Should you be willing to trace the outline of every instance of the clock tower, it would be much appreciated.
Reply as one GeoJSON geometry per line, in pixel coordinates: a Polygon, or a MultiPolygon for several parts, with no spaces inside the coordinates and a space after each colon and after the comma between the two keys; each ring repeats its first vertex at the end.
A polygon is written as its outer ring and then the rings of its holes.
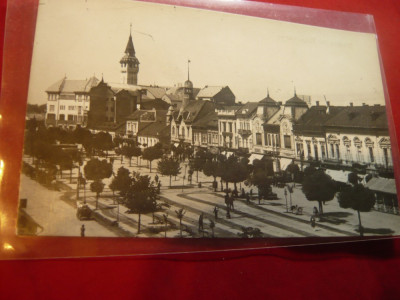
{"type": "Polygon", "coordinates": [[[125,84],[136,85],[138,84],[139,61],[135,55],[135,51],[132,39],[131,31],[130,34],[127,45],[125,51],[125,55],[121,58],[120,62],[121,70],[121,83],[125,84]]]}

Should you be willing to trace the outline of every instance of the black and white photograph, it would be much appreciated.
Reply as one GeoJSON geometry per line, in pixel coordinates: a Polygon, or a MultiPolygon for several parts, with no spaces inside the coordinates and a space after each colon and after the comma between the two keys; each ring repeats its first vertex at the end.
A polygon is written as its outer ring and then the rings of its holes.
{"type": "Polygon", "coordinates": [[[342,30],[186,7],[138,1],[114,0],[40,0],[38,10],[27,103],[24,148],[20,180],[17,234],[23,236],[178,238],[245,238],[384,237],[400,235],[400,220],[394,170],[395,158],[392,154],[384,80],[381,68],[376,34],[342,30]]]}

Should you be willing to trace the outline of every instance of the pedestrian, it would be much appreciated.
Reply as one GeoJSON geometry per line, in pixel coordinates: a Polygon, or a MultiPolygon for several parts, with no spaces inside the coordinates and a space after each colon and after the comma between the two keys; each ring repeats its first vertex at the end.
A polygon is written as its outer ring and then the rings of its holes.
{"type": "Polygon", "coordinates": [[[314,216],[311,216],[310,220],[310,224],[313,229],[316,230],[316,221],[314,216]]]}
{"type": "Polygon", "coordinates": [[[246,193],[246,201],[248,205],[250,202],[250,197],[249,193],[246,193]]]}
{"type": "Polygon", "coordinates": [[[225,203],[227,206],[228,208],[229,206],[229,196],[227,192],[225,195],[225,203]]]}
{"type": "Polygon", "coordinates": [[[219,208],[216,206],[215,205],[213,212],[214,210],[215,220],[219,219],[218,218],[218,214],[219,208]]]}
{"type": "Polygon", "coordinates": [[[241,191],[241,198],[245,198],[246,196],[244,188],[242,188],[241,191]]]}
{"type": "Polygon", "coordinates": [[[158,175],[156,173],[155,178],[155,182],[158,183],[159,179],[158,175]]]}
{"type": "Polygon", "coordinates": [[[259,206],[262,198],[262,197],[259,191],[258,198],[258,202],[259,206]]]}
{"type": "Polygon", "coordinates": [[[203,230],[203,213],[201,213],[199,217],[199,231],[203,230]]]}
{"type": "Polygon", "coordinates": [[[161,182],[159,181],[157,185],[157,193],[160,194],[161,182]]]}
{"type": "Polygon", "coordinates": [[[252,188],[251,190],[250,188],[250,196],[252,199],[253,192],[252,188]]]}
{"type": "Polygon", "coordinates": [[[229,220],[231,218],[229,206],[227,208],[226,216],[229,220]]]}
{"type": "Polygon", "coordinates": [[[314,206],[313,211],[313,215],[316,216],[318,215],[318,211],[317,207],[314,206]]]}
{"type": "Polygon", "coordinates": [[[81,237],[85,237],[85,226],[83,223],[80,229],[81,237]]]}
{"type": "Polygon", "coordinates": [[[230,199],[229,203],[230,201],[230,207],[232,210],[233,212],[234,210],[234,199],[233,194],[232,192],[230,199]]]}

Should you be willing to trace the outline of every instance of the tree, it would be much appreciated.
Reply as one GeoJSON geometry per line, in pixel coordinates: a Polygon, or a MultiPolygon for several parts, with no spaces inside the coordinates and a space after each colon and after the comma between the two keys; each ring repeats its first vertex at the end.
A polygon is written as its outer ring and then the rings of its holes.
{"type": "Polygon", "coordinates": [[[131,160],[133,156],[139,157],[141,154],[141,149],[138,147],[132,145],[128,145],[121,148],[121,151],[122,155],[123,155],[129,159],[129,165],[131,168],[131,160]]]}
{"type": "Polygon", "coordinates": [[[95,180],[107,178],[111,177],[113,171],[112,169],[112,165],[109,163],[104,159],[100,161],[98,158],[94,158],[87,162],[84,168],[84,172],[86,180],[91,180],[95,181],[95,180]]]}
{"type": "Polygon", "coordinates": [[[144,159],[149,161],[150,172],[151,174],[151,162],[162,157],[163,152],[161,148],[153,146],[154,147],[149,147],[143,150],[142,156],[143,158],[144,159]]]}
{"type": "Polygon", "coordinates": [[[123,167],[120,167],[117,172],[117,174],[113,179],[110,185],[110,189],[111,188],[111,184],[114,190],[119,191],[120,194],[123,198],[125,201],[127,193],[132,183],[132,177],[131,179],[130,174],[129,170],[123,167]]]}
{"type": "Polygon", "coordinates": [[[206,161],[206,153],[203,149],[199,149],[194,156],[194,158],[190,160],[189,164],[189,168],[197,173],[196,176],[196,182],[198,182],[198,172],[203,170],[203,167],[206,161]]]}
{"type": "Polygon", "coordinates": [[[168,157],[164,156],[158,163],[158,170],[162,175],[169,176],[170,178],[170,188],[171,186],[172,176],[176,176],[180,174],[181,169],[180,165],[179,160],[172,157],[168,157]]]}
{"type": "Polygon", "coordinates": [[[175,212],[179,220],[180,230],[180,237],[182,237],[182,221],[184,214],[185,216],[186,211],[182,208],[178,209],[180,210],[175,210],[175,212]]]}
{"type": "Polygon", "coordinates": [[[94,138],[94,146],[97,150],[102,151],[106,151],[106,158],[108,155],[108,151],[113,149],[114,145],[113,141],[112,140],[112,136],[107,132],[100,132],[96,134],[94,138]]]}
{"type": "Polygon", "coordinates": [[[328,175],[322,170],[318,170],[311,172],[305,171],[305,175],[302,186],[302,190],[304,194],[309,201],[318,201],[319,205],[319,211],[323,214],[323,207],[322,202],[329,201],[333,199],[337,191],[337,187],[335,181],[328,175]]]}
{"type": "Polygon", "coordinates": [[[271,185],[273,177],[273,171],[271,167],[270,168],[271,161],[257,160],[257,159],[253,161],[253,167],[252,171],[249,175],[249,182],[253,185],[257,187],[258,189],[259,196],[267,196],[271,190],[271,185]]]}
{"type": "Polygon", "coordinates": [[[90,186],[91,190],[91,191],[96,193],[96,209],[98,209],[98,201],[100,193],[103,192],[104,187],[104,183],[99,179],[98,179],[93,182],[92,182],[90,186]]]}
{"type": "Polygon", "coordinates": [[[354,185],[348,185],[343,188],[338,194],[338,200],[340,207],[345,208],[351,208],[357,211],[359,223],[359,230],[360,236],[363,236],[363,228],[362,226],[360,212],[369,212],[373,207],[375,203],[375,196],[373,192],[361,184],[357,183],[354,185]]]}
{"type": "Polygon", "coordinates": [[[219,165],[217,161],[213,160],[207,160],[205,164],[203,166],[203,173],[207,176],[213,176],[214,180],[213,187],[214,185],[214,190],[216,191],[217,186],[216,182],[216,178],[218,175],[218,167],[219,165]]]}
{"type": "Polygon", "coordinates": [[[138,214],[138,234],[140,233],[141,221],[141,214],[156,211],[156,204],[157,192],[153,182],[149,176],[143,176],[137,173],[133,173],[132,184],[129,189],[127,193],[126,201],[126,205],[131,212],[138,214]]]}
{"type": "Polygon", "coordinates": [[[87,162],[84,168],[84,175],[87,180],[93,180],[91,187],[92,192],[96,192],[96,210],[98,207],[98,201],[100,193],[103,191],[104,185],[102,182],[102,179],[111,177],[113,172],[112,165],[105,160],[100,161],[99,159],[95,158],[87,162]]]}

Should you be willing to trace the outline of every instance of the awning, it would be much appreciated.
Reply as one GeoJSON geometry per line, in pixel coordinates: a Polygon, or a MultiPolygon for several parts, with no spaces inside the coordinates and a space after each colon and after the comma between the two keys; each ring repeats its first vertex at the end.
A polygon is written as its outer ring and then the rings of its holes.
{"type": "Polygon", "coordinates": [[[378,192],[380,192],[397,195],[395,180],[393,179],[377,177],[378,178],[372,178],[364,185],[373,191],[378,192]]]}
{"type": "Polygon", "coordinates": [[[291,159],[285,158],[281,158],[280,161],[280,169],[281,171],[285,171],[288,165],[292,163],[293,160],[291,159]]]}
{"type": "Polygon", "coordinates": [[[251,154],[249,158],[249,164],[253,164],[253,161],[257,159],[260,160],[265,156],[261,154],[251,154]]]}
{"type": "Polygon", "coordinates": [[[344,183],[348,183],[348,176],[350,172],[346,171],[336,170],[330,170],[328,169],[324,172],[328,175],[334,180],[338,182],[344,183]]]}

